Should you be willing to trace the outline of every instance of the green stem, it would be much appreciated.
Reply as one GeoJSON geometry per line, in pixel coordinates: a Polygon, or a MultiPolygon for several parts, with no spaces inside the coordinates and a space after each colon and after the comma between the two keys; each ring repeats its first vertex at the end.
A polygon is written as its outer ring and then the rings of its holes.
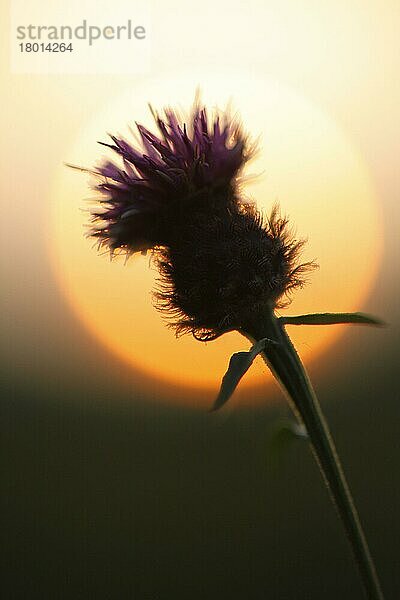
{"type": "Polygon", "coordinates": [[[374,565],[356,509],[331,435],[313,388],[300,359],[292,343],[283,326],[272,312],[249,325],[242,333],[253,342],[265,338],[271,339],[279,343],[269,345],[263,353],[263,357],[289,397],[290,404],[297,417],[306,427],[312,449],[344,527],[352,549],[364,586],[368,600],[383,600],[383,595],[374,565]]]}

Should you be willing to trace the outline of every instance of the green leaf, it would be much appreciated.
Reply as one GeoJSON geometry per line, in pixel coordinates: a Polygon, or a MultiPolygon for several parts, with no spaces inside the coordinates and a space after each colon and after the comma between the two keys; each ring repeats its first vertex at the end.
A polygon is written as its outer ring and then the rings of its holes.
{"type": "Polygon", "coordinates": [[[304,425],[290,420],[286,419],[284,420],[278,420],[274,425],[267,441],[267,458],[269,466],[275,470],[281,465],[282,461],[286,456],[289,449],[296,440],[300,440],[303,441],[309,439],[306,431],[304,425]]]}
{"type": "Polygon", "coordinates": [[[308,314],[297,316],[285,316],[279,318],[279,322],[284,325],[325,325],[351,323],[356,324],[365,324],[379,326],[385,326],[384,322],[377,318],[363,313],[317,313],[313,314],[308,314]]]}
{"type": "Polygon", "coordinates": [[[250,350],[236,353],[231,356],[228,369],[223,378],[218,396],[213,405],[211,411],[215,411],[222,407],[229,399],[232,395],[241,379],[250,367],[257,355],[263,351],[268,343],[277,343],[267,338],[264,338],[254,344],[250,350]]]}

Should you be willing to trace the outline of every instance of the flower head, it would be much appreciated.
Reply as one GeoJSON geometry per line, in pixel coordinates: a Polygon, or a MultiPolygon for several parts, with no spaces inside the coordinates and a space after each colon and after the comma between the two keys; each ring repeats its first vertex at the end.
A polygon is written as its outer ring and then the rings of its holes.
{"type": "Polygon", "coordinates": [[[165,110],[164,116],[154,115],[158,131],[157,136],[138,123],[139,144],[137,148],[121,137],[111,136],[112,144],[100,142],[114,151],[122,160],[122,165],[105,159],[94,172],[104,178],[95,188],[101,193],[99,210],[93,213],[94,227],[91,234],[99,239],[101,246],[107,246],[113,251],[119,249],[127,253],[146,250],[162,245],[168,245],[186,219],[189,212],[223,209],[236,202],[235,194],[238,177],[245,163],[253,153],[253,147],[249,144],[238,123],[223,116],[210,119],[205,108],[196,107],[187,123],[182,121],[176,112],[169,109],[165,110]]]}
{"type": "Polygon", "coordinates": [[[292,239],[287,222],[274,207],[269,219],[264,219],[254,206],[243,198],[240,191],[240,178],[244,165],[254,154],[254,146],[237,122],[226,115],[214,115],[211,119],[206,109],[196,106],[189,118],[185,120],[172,110],[166,109],[163,116],[154,115],[158,131],[157,135],[138,124],[139,147],[119,137],[111,136],[113,144],[107,144],[120,158],[120,164],[104,159],[93,172],[102,179],[96,183],[100,206],[92,213],[93,227],[90,234],[99,240],[100,247],[108,247],[112,253],[120,251],[128,254],[152,250],[160,272],[159,288],[156,294],[159,308],[172,318],[172,324],[178,333],[190,332],[200,340],[212,339],[229,330],[244,328],[251,315],[267,305],[274,307],[282,306],[290,291],[302,285],[304,274],[312,265],[296,263],[303,242],[292,239]]]}
{"type": "Polygon", "coordinates": [[[296,264],[302,243],[292,239],[286,219],[280,217],[276,206],[267,220],[253,206],[242,203],[233,210],[221,215],[209,214],[199,215],[195,222],[182,230],[179,243],[158,250],[158,263],[161,274],[160,289],[156,295],[160,307],[170,316],[178,333],[192,332],[196,338],[205,341],[213,339],[228,331],[244,329],[249,321],[269,305],[273,307],[281,307],[286,304],[289,292],[303,285],[303,275],[310,268],[310,264],[296,264]]]}

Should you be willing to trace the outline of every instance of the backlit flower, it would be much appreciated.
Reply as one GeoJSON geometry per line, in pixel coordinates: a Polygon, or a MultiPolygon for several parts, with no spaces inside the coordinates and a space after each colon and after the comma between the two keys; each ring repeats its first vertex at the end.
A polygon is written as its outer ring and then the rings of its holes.
{"type": "Polygon", "coordinates": [[[178,333],[190,332],[200,340],[212,339],[229,330],[243,329],[253,313],[258,313],[263,306],[282,306],[293,289],[302,285],[304,274],[312,265],[297,263],[299,251],[303,243],[292,239],[286,219],[281,218],[275,206],[269,218],[263,218],[254,205],[242,196],[240,183],[244,165],[254,154],[254,146],[237,122],[226,115],[210,116],[205,108],[195,107],[191,116],[185,120],[169,108],[162,116],[154,115],[159,133],[155,134],[138,124],[139,146],[117,136],[111,136],[112,144],[105,144],[119,156],[119,162],[103,160],[93,172],[101,178],[96,185],[99,195],[99,206],[93,213],[91,235],[98,239],[100,247],[108,247],[112,253],[131,253],[152,250],[161,275],[156,296],[159,308],[167,313],[178,333]]]}
{"type": "Polygon", "coordinates": [[[108,247],[112,255],[119,252],[129,254],[151,250],[160,272],[159,286],[156,295],[159,307],[171,318],[177,333],[191,332],[198,340],[210,340],[230,330],[237,330],[252,342],[251,350],[232,355],[213,409],[219,409],[226,403],[257,355],[261,354],[287,395],[300,427],[301,437],[309,440],[335,505],[340,515],[362,577],[367,597],[373,600],[383,600],[383,596],[366,540],[332,439],[307,373],[286,331],[286,325],[310,325],[344,323],[382,324],[379,320],[361,313],[321,313],[287,317],[276,316],[275,309],[286,303],[289,292],[304,284],[304,274],[315,265],[311,263],[299,264],[298,258],[303,242],[293,239],[286,220],[274,207],[269,218],[264,218],[255,207],[242,196],[239,179],[245,164],[255,150],[238,124],[225,115],[210,118],[205,108],[195,107],[191,117],[185,120],[169,108],[162,117],[155,115],[158,135],[137,124],[140,139],[137,145],[112,135],[112,144],[107,144],[119,157],[119,163],[105,159],[94,172],[100,179],[95,186],[99,194],[99,206],[93,213],[91,235],[98,239],[100,247],[108,247]]]}

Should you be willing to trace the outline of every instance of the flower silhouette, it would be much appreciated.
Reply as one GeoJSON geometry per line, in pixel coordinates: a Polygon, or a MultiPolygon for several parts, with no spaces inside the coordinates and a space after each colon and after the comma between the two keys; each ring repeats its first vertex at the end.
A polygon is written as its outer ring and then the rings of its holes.
{"type": "Polygon", "coordinates": [[[151,250],[160,272],[159,286],[156,292],[157,305],[168,317],[177,334],[190,332],[199,340],[211,340],[230,330],[246,328],[247,321],[264,306],[281,307],[287,303],[289,292],[304,284],[304,276],[314,265],[310,263],[300,264],[298,258],[303,242],[293,239],[286,219],[281,217],[276,206],[268,218],[264,218],[252,203],[242,196],[241,187],[243,167],[255,152],[255,145],[243,131],[239,123],[225,114],[209,116],[205,107],[196,106],[185,122],[174,110],[167,109],[162,117],[154,113],[158,136],[138,123],[139,143],[138,147],[119,137],[111,136],[113,144],[105,144],[119,156],[120,164],[106,159],[92,172],[101,178],[96,184],[100,205],[92,214],[93,226],[89,234],[98,239],[100,247],[108,247],[112,253],[132,253],[151,250]]]}
{"type": "Polygon", "coordinates": [[[138,124],[139,141],[136,145],[116,136],[111,136],[112,144],[104,143],[118,155],[120,163],[105,159],[92,171],[97,177],[95,188],[99,194],[98,206],[92,213],[91,235],[98,240],[100,248],[108,248],[112,255],[151,251],[160,273],[156,296],[158,307],[166,313],[177,333],[191,332],[199,341],[211,340],[230,330],[237,330],[254,343],[249,352],[238,352],[232,356],[213,409],[217,409],[225,404],[257,355],[261,354],[287,395],[304,437],[308,438],[350,542],[369,599],[382,600],[383,596],[366,540],[331,436],[314,391],[303,365],[286,331],[286,326],[346,323],[381,324],[377,319],[360,313],[312,314],[290,317],[277,317],[276,309],[286,305],[289,293],[304,284],[306,273],[316,265],[299,261],[299,254],[304,242],[295,240],[291,234],[287,219],[281,217],[276,206],[268,218],[264,218],[253,204],[244,197],[241,188],[243,166],[254,155],[255,147],[237,122],[226,114],[210,117],[204,107],[195,106],[191,116],[186,120],[170,109],[164,110],[164,117],[154,114],[158,130],[157,136],[138,124]]]}

